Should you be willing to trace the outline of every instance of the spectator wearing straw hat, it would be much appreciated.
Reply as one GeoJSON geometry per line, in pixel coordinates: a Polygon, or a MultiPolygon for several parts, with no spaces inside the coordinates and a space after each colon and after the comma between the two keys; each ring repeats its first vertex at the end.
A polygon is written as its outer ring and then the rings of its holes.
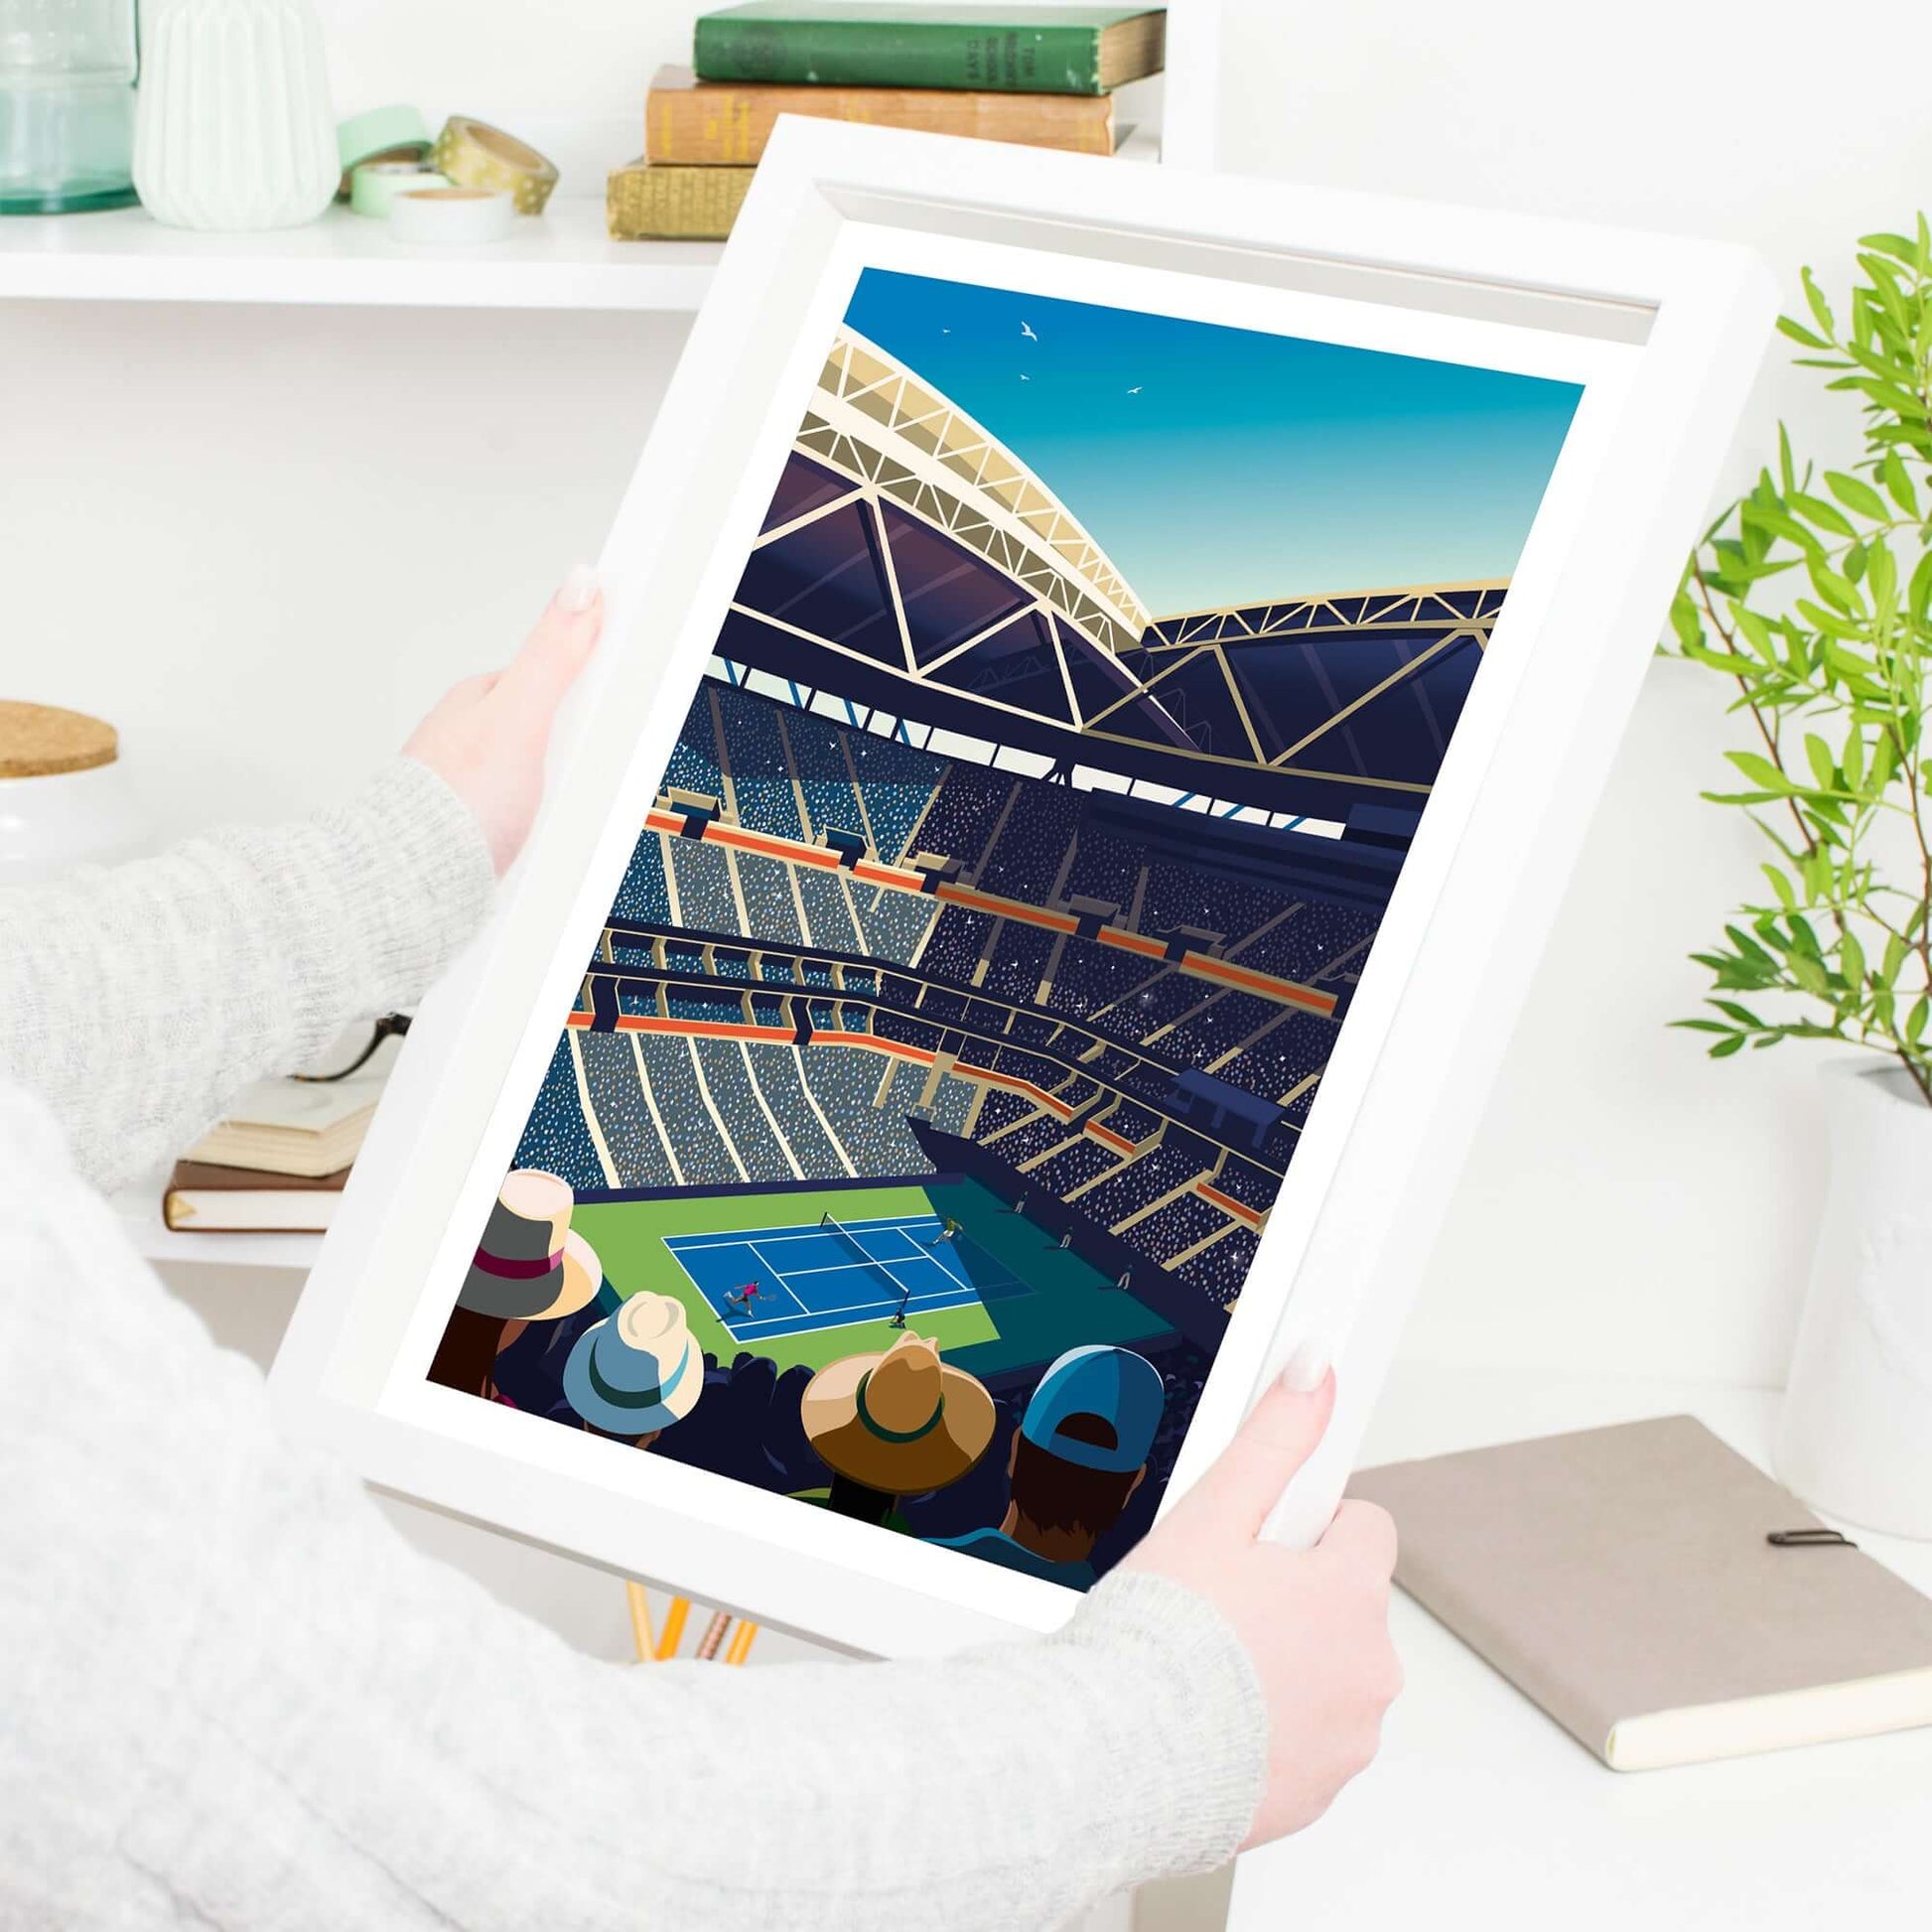
{"type": "Polygon", "coordinates": [[[801,1394],[801,1418],[810,1446],[834,1474],[826,1505],[841,1514],[876,1523],[887,1523],[897,1497],[924,1494],[958,1481],[978,1463],[992,1441],[996,1414],[991,1395],[973,1375],[941,1362],[936,1342],[907,1332],[884,1352],[855,1355],[821,1368],[801,1394]]]}
{"type": "Polygon", "coordinates": [[[675,1298],[641,1291],[627,1299],[618,1312],[584,1331],[573,1348],[563,1375],[564,1396],[589,1432],[647,1449],[663,1430],[690,1414],[703,1390],[704,1366],[691,1345],[686,1311],[675,1298]]]}
{"type": "Polygon", "coordinates": [[[1033,1394],[1013,1441],[1008,1462],[1011,1501],[1001,1525],[934,1542],[1066,1587],[1086,1590],[1097,1581],[1090,1557],[1099,1538],[1114,1526],[1142,1481],[1164,1411],[1165,1389],[1160,1373],[1144,1357],[1121,1347],[1097,1345],[1071,1349],[1051,1363],[1033,1394]]]}
{"type": "Polygon", "coordinates": [[[531,1169],[511,1171],[502,1184],[431,1365],[431,1381],[494,1400],[494,1358],[533,1321],[559,1319],[583,1309],[597,1296],[604,1279],[600,1261],[588,1242],[569,1225],[576,1198],[570,1184],[550,1173],[531,1169]]]}

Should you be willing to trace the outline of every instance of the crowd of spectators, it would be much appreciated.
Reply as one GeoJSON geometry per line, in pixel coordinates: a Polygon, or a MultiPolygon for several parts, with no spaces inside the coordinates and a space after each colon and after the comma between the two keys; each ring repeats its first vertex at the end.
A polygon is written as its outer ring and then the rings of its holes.
{"type": "Polygon", "coordinates": [[[801,945],[805,942],[799,921],[798,904],[791,891],[792,869],[780,861],[742,851],[732,854],[731,863],[736,866],[752,935],[780,944],[801,945]]]}
{"type": "Polygon", "coordinates": [[[1146,863],[1143,850],[1132,842],[1084,825],[1078,832],[1074,861],[1063,892],[1068,896],[1080,896],[1116,905],[1124,916],[1132,907],[1140,875],[1146,863]]]}
{"type": "Polygon", "coordinates": [[[969,984],[992,924],[990,916],[953,905],[941,909],[917,961],[921,971],[962,984],[969,984]]]}
{"type": "Polygon", "coordinates": [[[967,872],[977,867],[1019,780],[1002,773],[963,764],[950,765],[917,831],[916,847],[956,859],[967,872]]]}
{"type": "Polygon", "coordinates": [[[677,887],[682,925],[691,929],[717,933],[735,933],[742,930],[726,853],[722,848],[678,836],[667,840],[677,887]]]}
{"type": "Polygon", "coordinates": [[[906,848],[936,789],[932,756],[870,732],[852,730],[842,735],[864,792],[877,855],[886,863],[897,863],[907,855],[906,848]]]}
{"type": "Polygon", "coordinates": [[[1110,1228],[1203,1172],[1198,1150],[1166,1140],[1159,1147],[1122,1166],[1120,1172],[1083,1195],[1079,1207],[1095,1221],[1110,1228]]]}
{"type": "Polygon", "coordinates": [[[1086,796],[1065,786],[1028,782],[1018,806],[1009,813],[978,875],[977,884],[988,892],[1037,904],[1046,903],[1067,856],[1086,796]]]}
{"type": "Polygon", "coordinates": [[[1240,1294],[1258,1245],[1258,1236],[1246,1226],[1236,1225],[1233,1229],[1176,1270],[1181,1278],[1200,1290],[1218,1305],[1224,1307],[1240,1294]]]}
{"type": "Polygon", "coordinates": [[[1034,1002],[1056,935],[1045,929],[1006,920],[996,943],[982,984],[985,991],[1025,1005],[1034,1002]]]}
{"type": "Polygon", "coordinates": [[[849,1172],[835,1150],[804,1092],[801,1048],[774,1043],[747,1044],[745,1048],[757,1084],[806,1176],[836,1177],[849,1172]]]}
{"type": "Polygon", "coordinates": [[[857,925],[842,880],[823,871],[801,866],[796,875],[811,945],[846,954],[858,954],[868,950],[857,925]]]}
{"type": "Polygon", "coordinates": [[[738,1040],[701,1038],[692,1041],[713,1107],[738,1158],[752,1180],[768,1181],[795,1177],[795,1172],[752,1088],[746,1058],[738,1040]]]}
{"type": "MultiPolygon", "coordinates": [[[[674,1176],[662,1142],[646,1110],[638,1104],[638,1066],[627,1035],[584,1033],[578,1039],[587,1091],[621,1187],[669,1185],[674,1176]]],[[[575,1186],[603,1187],[610,1184],[593,1150],[589,1174],[581,1179],[565,1173],[575,1186]]]]}
{"type": "Polygon", "coordinates": [[[1157,1260],[1167,1263],[1226,1227],[1229,1218],[1224,1211],[1194,1194],[1183,1194],[1136,1225],[1132,1232],[1134,1245],[1157,1260]]]}
{"type": "MultiPolygon", "coordinates": [[[[741,1176],[702,1098],[697,1081],[691,1040],[684,1035],[640,1034],[632,1035],[656,1104],[656,1112],[671,1140],[679,1170],[687,1185],[734,1185],[741,1176]]],[[[635,1114],[639,1095],[630,1095],[630,1110],[635,1114]]]]}
{"type": "Polygon", "coordinates": [[[795,841],[805,837],[792,784],[778,708],[739,687],[714,683],[708,687],[716,700],[730,766],[739,822],[746,827],[795,841]]]}

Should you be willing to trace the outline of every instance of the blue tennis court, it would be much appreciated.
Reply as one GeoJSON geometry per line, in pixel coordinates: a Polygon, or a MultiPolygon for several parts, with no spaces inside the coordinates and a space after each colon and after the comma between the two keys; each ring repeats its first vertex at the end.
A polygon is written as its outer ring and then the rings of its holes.
{"type": "Polygon", "coordinates": [[[833,1226],[810,1225],[665,1237],[666,1246],[735,1339],[748,1342],[891,1317],[902,1307],[908,1315],[1026,1292],[1024,1285],[962,1235],[946,1241],[939,1216],[864,1219],[833,1226]]]}

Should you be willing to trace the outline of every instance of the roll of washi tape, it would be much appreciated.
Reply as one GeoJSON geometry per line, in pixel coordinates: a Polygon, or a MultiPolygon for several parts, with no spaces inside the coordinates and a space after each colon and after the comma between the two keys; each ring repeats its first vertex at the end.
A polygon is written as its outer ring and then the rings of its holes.
{"type": "Polygon", "coordinates": [[[465,116],[451,116],[435,144],[434,165],[458,185],[504,191],[513,195],[517,213],[541,214],[560,177],[557,168],[537,151],[508,133],[465,116]]]}
{"type": "Polygon", "coordinates": [[[355,214],[384,219],[390,214],[395,196],[409,191],[453,186],[445,175],[413,163],[370,163],[357,166],[351,173],[350,206],[355,214]]]}
{"type": "Polygon", "coordinates": [[[458,186],[401,191],[393,197],[389,218],[390,230],[403,241],[439,243],[480,243],[503,239],[512,232],[516,218],[514,199],[507,191],[458,186]]]}
{"type": "Polygon", "coordinates": [[[376,162],[424,164],[435,144],[426,122],[414,106],[399,104],[373,109],[338,124],[339,154],[343,171],[341,194],[351,194],[353,169],[376,162]]]}

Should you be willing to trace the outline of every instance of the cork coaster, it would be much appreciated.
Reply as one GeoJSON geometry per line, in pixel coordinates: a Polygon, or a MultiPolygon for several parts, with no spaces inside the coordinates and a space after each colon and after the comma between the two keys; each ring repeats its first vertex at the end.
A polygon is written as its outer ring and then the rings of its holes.
{"type": "Polygon", "coordinates": [[[117,758],[117,735],[113,727],[96,718],[71,710],[24,702],[0,700],[0,778],[8,779],[75,772],[111,763],[117,758]]]}

